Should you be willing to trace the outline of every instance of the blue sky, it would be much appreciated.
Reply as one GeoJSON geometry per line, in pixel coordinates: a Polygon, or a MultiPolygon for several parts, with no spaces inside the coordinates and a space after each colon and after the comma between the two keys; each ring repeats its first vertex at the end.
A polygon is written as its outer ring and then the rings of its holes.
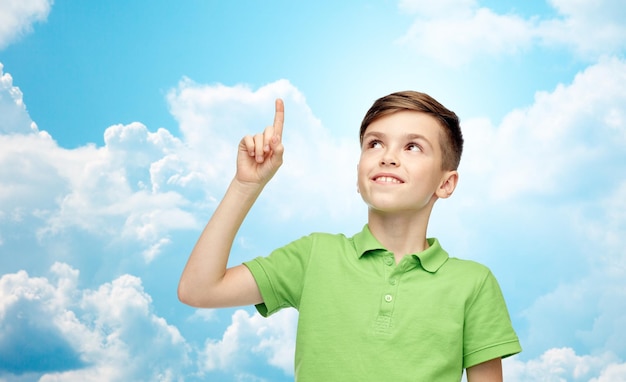
{"type": "Polygon", "coordinates": [[[467,141],[456,195],[436,205],[429,230],[453,256],[477,260],[489,266],[499,280],[525,352],[504,362],[506,381],[626,381],[626,113],[626,8],[621,0],[537,1],[412,0],[392,1],[293,2],[139,1],[107,3],[36,0],[0,0],[0,381],[160,380],[293,381],[293,349],[297,312],[285,311],[265,320],[250,307],[201,311],[181,305],[176,298],[176,284],[191,248],[234,173],[235,148],[242,135],[262,129],[271,122],[274,98],[282,97],[286,103],[285,164],[259,200],[238,235],[231,258],[232,265],[260,255],[312,231],[355,233],[365,224],[366,210],[355,189],[359,122],[376,97],[408,88],[429,93],[459,114],[467,141]]]}

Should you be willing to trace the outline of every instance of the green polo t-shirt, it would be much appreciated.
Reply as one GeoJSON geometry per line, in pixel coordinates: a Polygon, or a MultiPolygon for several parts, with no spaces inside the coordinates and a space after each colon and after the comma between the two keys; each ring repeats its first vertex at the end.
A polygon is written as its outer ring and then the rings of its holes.
{"type": "Polygon", "coordinates": [[[488,268],[478,263],[449,257],[436,239],[427,239],[430,247],[423,252],[405,257],[396,265],[393,254],[385,249],[373,236],[366,225],[361,232],[350,238],[340,235],[315,233],[297,240],[273,252],[267,257],[260,257],[245,263],[252,273],[265,301],[255,307],[265,317],[283,308],[293,307],[299,310],[295,362],[295,377],[298,382],[405,381],[459,381],[465,368],[499,357],[506,357],[522,351],[515,333],[498,283],[488,268]]]}

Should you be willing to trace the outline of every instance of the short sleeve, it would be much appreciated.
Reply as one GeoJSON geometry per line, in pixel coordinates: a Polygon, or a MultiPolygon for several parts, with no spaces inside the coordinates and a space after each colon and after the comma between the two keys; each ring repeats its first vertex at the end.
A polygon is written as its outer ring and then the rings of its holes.
{"type": "Polygon", "coordinates": [[[256,305],[257,310],[262,316],[266,317],[286,307],[298,308],[300,301],[307,266],[310,256],[313,238],[310,236],[306,236],[274,251],[267,257],[258,257],[243,264],[249,268],[254,277],[264,301],[263,303],[256,305]]]}
{"type": "Polygon", "coordinates": [[[463,367],[467,368],[495,358],[504,358],[521,352],[520,342],[513,328],[503,295],[497,281],[489,270],[477,291],[475,296],[466,309],[464,326],[463,367]]]}

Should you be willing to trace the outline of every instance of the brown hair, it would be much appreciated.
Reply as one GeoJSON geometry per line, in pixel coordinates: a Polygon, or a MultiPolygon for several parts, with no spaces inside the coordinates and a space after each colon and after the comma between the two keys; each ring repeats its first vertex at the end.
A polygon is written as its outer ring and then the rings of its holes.
{"type": "Polygon", "coordinates": [[[463,139],[458,116],[427,94],[414,91],[403,91],[390,94],[375,101],[364,117],[360,129],[360,142],[362,142],[365,131],[370,124],[376,120],[382,117],[396,112],[405,110],[426,113],[437,119],[443,129],[441,142],[442,156],[442,166],[444,170],[456,170],[459,165],[463,147],[463,139]]]}

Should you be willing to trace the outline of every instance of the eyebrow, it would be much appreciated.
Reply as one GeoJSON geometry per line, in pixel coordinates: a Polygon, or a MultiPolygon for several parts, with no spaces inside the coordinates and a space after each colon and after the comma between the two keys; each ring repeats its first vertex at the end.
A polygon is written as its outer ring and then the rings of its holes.
{"type": "MultiPolygon", "coordinates": [[[[421,140],[425,142],[430,146],[432,147],[432,143],[423,135],[422,134],[418,134],[410,133],[411,134],[406,134],[404,137],[409,140],[421,140]]],[[[366,132],[363,136],[363,141],[370,137],[380,138],[383,139],[387,137],[386,133],[374,131],[366,131],[366,132]]]]}

